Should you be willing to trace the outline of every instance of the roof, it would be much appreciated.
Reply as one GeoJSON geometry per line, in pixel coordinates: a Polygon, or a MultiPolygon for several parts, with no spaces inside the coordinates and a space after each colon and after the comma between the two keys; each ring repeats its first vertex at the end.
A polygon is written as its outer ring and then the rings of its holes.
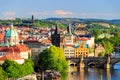
{"type": "Polygon", "coordinates": [[[15,36],[13,37],[18,37],[18,34],[16,30],[12,29],[8,29],[5,33],[5,36],[8,37],[15,36]]]}
{"type": "Polygon", "coordinates": [[[0,47],[0,52],[13,53],[13,52],[16,53],[25,52],[30,50],[26,45],[22,44],[17,44],[19,45],[8,47],[4,47],[6,46],[0,47]]]}
{"type": "Polygon", "coordinates": [[[4,33],[0,33],[0,41],[4,41],[4,33]]]}
{"type": "Polygon", "coordinates": [[[74,40],[81,40],[85,41],[89,40],[89,38],[83,37],[81,38],[74,38],[74,40]]]}
{"type": "Polygon", "coordinates": [[[4,55],[5,56],[0,57],[0,61],[3,61],[7,59],[12,60],[16,60],[23,59],[21,57],[15,54],[8,53],[4,55]]]}
{"type": "Polygon", "coordinates": [[[13,28],[13,24],[11,24],[10,28],[6,30],[5,35],[7,37],[12,37],[10,36],[18,37],[18,35],[17,31],[13,28]]]}

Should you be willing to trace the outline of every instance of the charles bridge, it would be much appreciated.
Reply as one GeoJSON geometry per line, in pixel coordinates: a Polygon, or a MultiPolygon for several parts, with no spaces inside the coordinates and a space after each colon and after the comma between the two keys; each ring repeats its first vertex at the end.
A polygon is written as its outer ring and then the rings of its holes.
{"type": "Polygon", "coordinates": [[[90,64],[94,64],[96,68],[97,67],[101,67],[108,68],[113,68],[113,67],[116,63],[120,62],[120,58],[112,57],[108,56],[108,57],[101,58],[103,57],[82,57],[82,56],[78,58],[74,57],[65,58],[69,61],[69,64],[76,64],[81,68],[86,68],[87,69],[90,64]]]}

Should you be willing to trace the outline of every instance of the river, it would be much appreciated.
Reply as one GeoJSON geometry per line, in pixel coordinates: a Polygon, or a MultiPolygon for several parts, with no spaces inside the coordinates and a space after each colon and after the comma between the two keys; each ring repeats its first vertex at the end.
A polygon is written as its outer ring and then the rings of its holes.
{"type": "Polygon", "coordinates": [[[120,62],[118,65],[117,63],[114,67],[114,69],[104,69],[92,68],[88,68],[88,70],[80,69],[80,71],[78,71],[76,65],[75,67],[73,66],[69,66],[68,70],[68,74],[67,79],[64,80],[120,80],[120,62]]]}

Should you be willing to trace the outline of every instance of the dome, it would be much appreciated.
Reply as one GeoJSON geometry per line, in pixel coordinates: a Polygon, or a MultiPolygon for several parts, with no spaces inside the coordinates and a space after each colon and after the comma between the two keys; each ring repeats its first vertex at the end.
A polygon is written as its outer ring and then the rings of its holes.
{"type": "Polygon", "coordinates": [[[5,33],[5,37],[18,37],[18,34],[16,30],[12,29],[8,29],[5,33]]]}

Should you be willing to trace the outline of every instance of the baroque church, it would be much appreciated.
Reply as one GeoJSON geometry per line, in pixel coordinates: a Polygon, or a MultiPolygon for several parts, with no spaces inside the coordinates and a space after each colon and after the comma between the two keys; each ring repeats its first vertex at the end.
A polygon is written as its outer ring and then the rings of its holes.
{"type": "Polygon", "coordinates": [[[4,43],[1,43],[0,46],[0,64],[4,63],[4,62],[6,59],[13,60],[21,64],[24,63],[24,59],[28,59],[29,55],[31,54],[31,50],[25,45],[22,43],[20,45],[19,41],[20,43],[19,36],[19,35],[17,31],[16,32],[16,28],[15,30],[12,23],[9,29],[6,29],[5,33],[4,31],[4,43]]]}

